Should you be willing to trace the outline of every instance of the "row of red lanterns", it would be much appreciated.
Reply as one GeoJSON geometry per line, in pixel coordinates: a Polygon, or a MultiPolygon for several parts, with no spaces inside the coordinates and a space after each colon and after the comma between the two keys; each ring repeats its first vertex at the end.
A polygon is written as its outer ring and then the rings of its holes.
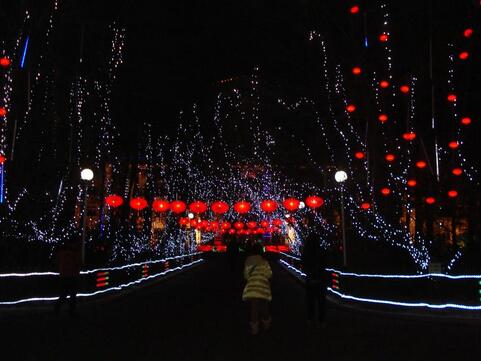
{"type": "MultiPolygon", "coordinates": [[[[180,200],[169,201],[164,199],[155,199],[152,204],[152,209],[156,212],[164,212],[171,211],[177,214],[183,213],[187,208],[187,204],[180,200]]],[[[194,201],[188,205],[189,211],[198,214],[205,213],[208,209],[208,205],[202,201],[194,201]]],[[[230,208],[229,204],[223,201],[216,201],[211,204],[211,210],[216,214],[223,214],[228,212],[230,208]]],[[[305,199],[305,205],[312,209],[320,208],[324,203],[324,199],[318,196],[310,196],[305,199]]],[[[132,198],[129,204],[131,208],[140,211],[148,207],[148,203],[146,199],[142,197],[132,198]]],[[[291,212],[298,210],[301,204],[300,200],[296,198],[288,198],[283,201],[283,205],[285,209],[291,212]]],[[[239,214],[247,214],[251,209],[251,203],[246,201],[239,201],[233,205],[233,210],[239,214]]],[[[269,199],[261,201],[260,206],[263,211],[267,213],[273,213],[278,207],[278,203],[274,200],[269,199]]],[[[115,208],[123,205],[123,198],[115,194],[105,197],[105,203],[109,206],[115,208]]]]}

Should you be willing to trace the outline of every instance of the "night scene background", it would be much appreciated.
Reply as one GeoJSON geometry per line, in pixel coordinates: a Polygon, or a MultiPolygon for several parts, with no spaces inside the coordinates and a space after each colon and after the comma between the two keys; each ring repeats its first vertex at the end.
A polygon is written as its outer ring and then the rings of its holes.
{"type": "MultiPolygon", "coordinates": [[[[162,298],[190,283],[191,273],[209,283],[218,273],[230,239],[242,244],[257,239],[276,266],[301,277],[300,258],[306,238],[300,221],[307,216],[315,219],[312,225],[328,258],[328,294],[335,302],[347,302],[415,310],[453,313],[476,318],[481,307],[481,208],[479,143],[481,91],[480,42],[481,3],[475,0],[421,1],[238,1],[133,1],[17,0],[0,3],[0,307],[44,307],[58,296],[50,272],[56,272],[57,252],[69,239],[81,239],[83,262],[79,295],[89,300],[130,288],[161,275],[197,268],[166,282],[162,298]],[[80,174],[86,168],[93,171],[93,179],[83,180],[80,174]],[[339,170],[348,178],[337,179],[339,170]]],[[[273,288],[280,290],[295,282],[285,275],[273,288]]],[[[350,317],[342,310],[337,316],[341,328],[350,317]]],[[[209,304],[208,291],[195,290],[209,304]]],[[[452,328],[450,332],[459,336],[469,330],[452,328]]],[[[64,359],[58,354],[51,350],[50,359],[64,359]]],[[[403,324],[408,334],[414,326],[403,324]]],[[[382,316],[375,327],[384,327],[382,316]]],[[[211,354],[197,359],[216,359],[211,354]]],[[[365,332],[355,328],[352,335],[365,332]]]]}

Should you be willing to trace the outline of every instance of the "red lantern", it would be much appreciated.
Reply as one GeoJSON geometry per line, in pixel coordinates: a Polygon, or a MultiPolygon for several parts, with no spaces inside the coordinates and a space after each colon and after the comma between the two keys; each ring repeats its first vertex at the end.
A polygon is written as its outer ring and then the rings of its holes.
{"type": "Polygon", "coordinates": [[[354,154],[355,158],[359,159],[363,159],[365,156],[365,154],[363,152],[359,151],[354,154]]]}
{"type": "Polygon", "coordinates": [[[466,29],[465,29],[463,33],[464,37],[468,38],[472,36],[473,32],[473,29],[469,28],[468,28],[466,29]]]}
{"type": "Polygon", "coordinates": [[[236,233],[235,229],[229,229],[228,233],[231,235],[235,234],[236,233]]]}
{"type": "Polygon", "coordinates": [[[274,212],[277,208],[277,202],[273,200],[265,200],[261,202],[260,206],[261,208],[264,212],[269,213],[274,212]]]}
{"type": "Polygon", "coordinates": [[[226,230],[231,228],[231,223],[226,221],[222,222],[222,226],[221,224],[222,229],[225,229],[226,230]]]}
{"type": "Polygon", "coordinates": [[[266,220],[264,220],[260,222],[261,227],[266,228],[270,227],[269,226],[269,222],[266,220]]]}
{"type": "Polygon", "coordinates": [[[7,113],[6,109],[4,108],[6,107],[0,107],[0,117],[2,117],[6,115],[7,113]]]}
{"type": "Polygon", "coordinates": [[[183,226],[187,225],[189,223],[189,219],[185,217],[181,217],[179,220],[179,224],[183,226]]]}
{"type": "Polygon", "coordinates": [[[315,209],[322,206],[324,203],[324,199],[318,196],[310,196],[306,198],[305,203],[309,208],[314,209],[315,209]]]}
{"type": "Polygon", "coordinates": [[[389,38],[388,34],[384,33],[379,36],[379,40],[382,42],[386,42],[390,39],[389,38]]]}
{"type": "Polygon", "coordinates": [[[391,191],[389,188],[385,187],[381,189],[381,193],[385,196],[386,196],[390,195],[391,191]]]}
{"type": "Polygon", "coordinates": [[[209,222],[206,220],[201,220],[200,225],[202,228],[207,228],[209,226],[209,222]]]}
{"type": "Polygon", "coordinates": [[[454,94],[450,94],[447,96],[447,100],[450,102],[456,102],[457,98],[458,97],[454,94]]]}
{"type": "Polygon", "coordinates": [[[359,67],[355,67],[352,69],[352,73],[355,75],[360,75],[361,73],[361,68],[359,67]]]}
{"type": "MultiPolygon", "coordinates": [[[[105,203],[110,207],[115,208],[121,206],[123,203],[123,198],[118,195],[113,194],[106,197],[105,198],[105,203]]],[[[0,163],[1,165],[1,160],[0,163]]]]}
{"type": "Polygon", "coordinates": [[[388,88],[390,84],[388,81],[384,80],[381,80],[379,84],[381,88],[388,88]]]}
{"type": "Polygon", "coordinates": [[[458,196],[458,192],[455,190],[449,190],[448,193],[448,197],[453,198],[457,197],[458,196]]]}
{"type": "Polygon", "coordinates": [[[464,60],[465,60],[469,57],[469,53],[466,51],[464,51],[459,54],[459,59],[464,60]]]}
{"type": "Polygon", "coordinates": [[[448,143],[449,148],[453,149],[457,149],[459,147],[459,143],[456,141],[452,141],[448,143]]]}
{"type": "Polygon", "coordinates": [[[282,226],[283,222],[281,219],[275,219],[272,221],[272,225],[278,227],[282,226]]]}
{"type": "Polygon", "coordinates": [[[421,160],[417,162],[416,163],[416,167],[422,169],[426,167],[427,165],[427,163],[425,161],[421,160]]]}
{"type": "Polygon", "coordinates": [[[416,137],[416,133],[412,132],[408,132],[403,134],[403,138],[407,141],[411,141],[415,139],[416,137]]]}
{"type": "Polygon", "coordinates": [[[437,200],[433,197],[427,197],[425,200],[426,203],[432,205],[430,204],[434,204],[436,201],[437,200]]]}
{"type": "Polygon", "coordinates": [[[460,176],[463,172],[464,171],[460,168],[455,168],[452,170],[452,174],[456,176],[460,176]]]}
{"type": "Polygon", "coordinates": [[[388,153],[385,157],[386,161],[391,162],[393,162],[395,160],[395,156],[394,155],[389,153],[389,155],[388,153]]]}
{"type": "Polygon", "coordinates": [[[219,227],[219,222],[215,221],[212,221],[210,224],[210,228],[213,230],[217,230],[219,227]]]}
{"type": "Polygon", "coordinates": [[[10,59],[7,57],[4,57],[0,58],[0,65],[3,67],[8,67],[11,63],[10,59]]]}
{"type": "Polygon", "coordinates": [[[472,124],[471,123],[472,121],[470,117],[463,117],[461,120],[461,124],[466,125],[472,124]]]}
{"type": "Polygon", "coordinates": [[[238,230],[240,230],[244,228],[244,223],[239,221],[234,223],[234,228],[238,230]]]}
{"type": "Polygon", "coordinates": [[[165,212],[169,210],[170,206],[169,202],[167,200],[161,199],[155,199],[153,203],[152,204],[152,209],[156,212],[165,212]]]}
{"type": "Polygon", "coordinates": [[[299,209],[300,202],[298,199],[294,198],[289,198],[284,200],[283,205],[285,209],[291,212],[295,211],[299,209]]]}
{"type": "Polygon", "coordinates": [[[407,181],[407,185],[410,187],[415,187],[417,185],[417,181],[415,179],[411,179],[407,181]]]}
{"type": "Polygon", "coordinates": [[[234,206],[234,210],[239,214],[244,214],[249,212],[251,208],[251,206],[249,202],[243,201],[239,201],[241,202],[237,202],[234,206]]]}
{"type": "Polygon", "coordinates": [[[388,119],[388,116],[385,114],[380,114],[378,117],[378,118],[381,123],[385,123],[388,119]]]}
{"type": "Polygon", "coordinates": [[[177,200],[171,202],[170,207],[171,211],[176,214],[179,214],[185,211],[186,209],[186,205],[183,201],[177,200]]]}
{"type": "Polygon", "coordinates": [[[217,201],[213,203],[212,202],[211,208],[214,213],[219,214],[225,214],[229,209],[229,205],[225,202],[221,201],[217,201]]]}
{"type": "Polygon", "coordinates": [[[350,12],[351,14],[355,14],[359,13],[360,8],[358,7],[360,6],[355,5],[350,8],[350,12]]]}
{"type": "Polygon", "coordinates": [[[403,85],[400,87],[400,91],[405,94],[409,93],[410,89],[411,88],[407,85],[403,85]]]}
{"type": "Polygon", "coordinates": [[[3,154],[0,154],[0,165],[3,165],[4,163],[7,159],[3,154]]]}
{"type": "Polygon", "coordinates": [[[356,110],[356,106],[352,104],[350,104],[346,106],[346,110],[350,113],[354,112],[356,110]]]}
{"type": "Polygon", "coordinates": [[[138,211],[140,211],[146,208],[148,205],[147,201],[142,197],[137,197],[130,200],[130,207],[138,211]]]}
{"type": "Polygon", "coordinates": [[[204,213],[207,209],[208,208],[206,204],[204,202],[200,201],[193,201],[189,206],[189,210],[194,213],[201,214],[199,213],[204,213]]]}
{"type": "Polygon", "coordinates": [[[247,222],[247,227],[251,229],[253,229],[257,227],[257,223],[254,221],[251,221],[247,222]]]}
{"type": "Polygon", "coordinates": [[[371,208],[371,204],[367,202],[363,202],[361,205],[361,207],[363,210],[367,210],[371,208]]]}

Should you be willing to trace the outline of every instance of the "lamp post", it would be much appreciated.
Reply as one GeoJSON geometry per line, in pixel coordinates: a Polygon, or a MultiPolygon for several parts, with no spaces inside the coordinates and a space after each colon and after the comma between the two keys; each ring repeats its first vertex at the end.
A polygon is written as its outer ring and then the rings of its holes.
{"type": "Polygon", "coordinates": [[[83,205],[84,209],[83,212],[82,235],[81,253],[82,263],[86,262],[85,261],[85,245],[86,231],[87,209],[87,194],[89,182],[93,180],[94,174],[92,170],[88,168],[86,168],[81,171],[80,175],[82,180],[84,184],[84,200],[83,205]]]}
{"type": "Polygon", "coordinates": [[[347,174],[346,172],[342,170],[338,170],[335,174],[335,178],[336,182],[340,183],[341,189],[341,219],[342,233],[343,255],[343,264],[345,268],[347,265],[347,258],[346,239],[345,222],[343,192],[343,183],[348,179],[347,174]]]}

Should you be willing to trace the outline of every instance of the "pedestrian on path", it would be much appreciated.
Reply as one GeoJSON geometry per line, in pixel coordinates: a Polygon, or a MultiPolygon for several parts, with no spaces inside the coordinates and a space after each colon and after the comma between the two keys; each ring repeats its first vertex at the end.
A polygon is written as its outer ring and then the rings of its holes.
{"type": "Polygon", "coordinates": [[[313,217],[305,217],[302,222],[304,243],[301,258],[302,271],[306,274],[306,280],[305,287],[306,291],[307,311],[308,324],[317,327],[325,327],[325,310],[327,287],[327,283],[325,271],[326,265],[326,258],[325,253],[320,244],[320,240],[319,235],[316,231],[313,217]]]}
{"type": "Polygon", "coordinates": [[[79,285],[81,262],[81,245],[75,238],[60,246],[57,254],[57,258],[59,273],[59,283],[60,295],[55,305],[55,311],[59,312],[62,305],[66,300],[67,296],[70,296],[69,303],[69,309],[71,317],[75,314],[76,306],[76,298],[79,285]]]}
{"type": "Polygon", "coordinates": [[[258,243],[253,243],[248,248],[248,256],[245,262],[244,273],[244,277],[247,282],[243,292],[242,300],[250,303],[250,323],[252,335],[257,335],[259,332],[260,321],[265,330],[269,330],[271,323],[271,317],[269,311],[269,303],[272,299],[270,283],[270,279],[272,275],[272,271],[268,261],[263,256],[263,247],[258,243]]]}

